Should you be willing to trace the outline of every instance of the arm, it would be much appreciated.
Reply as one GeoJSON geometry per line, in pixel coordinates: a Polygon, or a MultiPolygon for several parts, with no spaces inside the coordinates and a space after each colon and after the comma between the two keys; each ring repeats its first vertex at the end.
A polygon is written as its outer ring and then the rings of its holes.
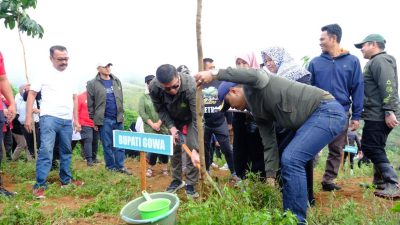
{"type": "MultiPolygon", "coordinates": [[[[361,118],[361,114],[363,109],[364,93],[364,82],[363,75],[361,69],[360,63],[359,62],[357,58],[354,65],[355,69],[353,74],[351,90],[352,106],[352,118],[351,116],[352,121],[357,121],[361,118]]],[[[358,128],[357,126],[356,129],[358,128]]]]}
{"type": "Polygon", "coordinates": [[[310,85],[315,86],[315,74],[313,64],[311,61],[310,63],[307,70],[311,73],[310,81],[310,85]]]}
{"type": "Polygon", "coordinates": [[[28,133],[31,133],[32,131],[33,124],[32,123],[32,117],[33,103],[35,100],[37,93],[37,92],[31,90],[28,92],[28,96],[26,104],[26,114],[25,125],[24,125],[28,133]]]}
{"type": "Polygon", "coordinates": [[[0,88],[1,92],[9,104],[8,109],[8,113],[4,116],[6,116],[8,121],[12,121],[15,117],[16,113],[16,109],[14,97],[12,92],[11,87],[6,75],[5,74],[1,76],[0,77],[0,88]]]}
{"type": "Polygon", "coordinates": [[[159,131],[159,128],[156,127],[154,122],[150,119],[150,117],[146,112],[146,107],[145,100],[146,102],[145,96],[144,94],[140,97],[138,105],[139,106],[138,113],[139,115],[142,119],[145,122],[154,130],[159,131]]]}
{"type": "Polygon", "coordinates": [[[160,118],[165,124],[170,131],[171,129],[171,128],[175,127],[174,122],[170,117],[165,105],[164,104],[161,98],[161,94],[157,87],[156,88],[154,82],[151,83],[154,84],[150,86],[150,95],[153,102],[155,108],[158,113],[160,118]]]}
{"type": "Polygon", "coordinates": [[[257,123],[264,148],[264,160],[266,168],[267,176],[268,177],[269,176],[273,177],[278,169],[279,165],[279,155],[277,143],[275,134],[275,130],[272,122],[267,121],[265,122],[256,121],[257,123]]]}
{"type": "Polygon", "coordinates": [[[75,94],[73,94],[73,119],[74,123],[73,121],[74,128],[76,132],[80,132],[81,130],[81,126],[79,122],[78,113],[78,102],[77,95],[75,94]]]}
{"type": "Polygon", "coordinates": [[[93,120],[94,116],[94,90],[93,85],[91,81],[88,81],[87,84],[86,88],[87,90],[87,104],[89,116],[89,118],[93,120]]]}

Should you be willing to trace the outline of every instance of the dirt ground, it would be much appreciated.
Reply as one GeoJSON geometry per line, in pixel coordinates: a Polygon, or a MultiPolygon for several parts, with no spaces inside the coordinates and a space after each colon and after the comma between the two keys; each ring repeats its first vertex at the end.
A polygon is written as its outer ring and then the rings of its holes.
{"type": "MultiPolygon", "coordinates": [[[[372,208],[377,203],[390,207],[394,205],[393,201],[378,198],[374,198],[374,201],[363,196],[363,191],[359,184],[362,182],[372,182],[371,178],[349,178],[345,180],[338,181],[338,185],[342,186],[342,190],[337,191],[333,194],[330,192],[324,192],[322,191],[315,193],[316,205],[312,210],[317,210],[321,213],[330,213],[333,208],[341,205],[350,199],[357,203],[370,206],[372,208]]],[[[46,214],[51,214],[54,210],[63,208],[73,210],[79,209],[83,205],[91,201],[91,198],[77,198],[70,196],[64,196],[66,197],[54,198],[47,198],[43,200],[45,204],[41,210],[46,214]]],[[[83,225],[92,224],[125,224],[118,215],[114,216],[103,214],[96,214],[90,218],[72,219],[69,221],[65,221],[66,223],[83,225]]],[[[147,191],[151,193],[153,192],[164,191],[171,181],[171,177],[161,173],[161,167],[156,165],[153,173],[153,177],[147,179],[147,191]]],[[[140,177],[140,165],[138,161],[134,160],[128,160],[126,163],[127,168],[132,171],[134,176],[140,177]]],[[[219,170],[213,170],[212,175],[215,179],[229,177],[229,171],[219,170]]],[[[14,190],[15,184],[10,183],[10,179],[7,175],[3,175],[5,187],[9,190],[14,190]]],[[[87,167],[84,161],[75,162],[75,169],[83,168],[87,167]]],[[[321,174],[315,174],[315,178],[317,181],[321,180],[321,174]]],[[[2,207],[0,204],[0,211],[2,211],[2,207]]]]}

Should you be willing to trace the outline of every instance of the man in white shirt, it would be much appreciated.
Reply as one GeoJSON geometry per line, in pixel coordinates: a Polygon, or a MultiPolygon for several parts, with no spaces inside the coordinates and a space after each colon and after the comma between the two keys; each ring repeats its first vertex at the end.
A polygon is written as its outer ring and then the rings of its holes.
{"type": "Polygon", "coordinates": [[[39,81],[33,82],[27,99],[25,127],[28,132],[32,132],[32,108],[34,100],[38,92],[41,91],[42,98],[40,112],[40,130],[41,142],[36,165],[36,181],[33,193],[37,198],[45,198],[44,191],[47,187],[46,180],[50,172],[55,140],[57,135],[59,141],[60,161],[60,179],[62,187],[69,184],[82,185],[83,183],[79,181],[73,181],[70,168],[72,157],[71,141],[73,129],[79,132],[81,128],[77,115],[77,97],[73,78],[67,69],[69,57],[67,49],[63,46],[56,45],[50,48],[50,57],[53,67],[43,73],[39,81]]]}

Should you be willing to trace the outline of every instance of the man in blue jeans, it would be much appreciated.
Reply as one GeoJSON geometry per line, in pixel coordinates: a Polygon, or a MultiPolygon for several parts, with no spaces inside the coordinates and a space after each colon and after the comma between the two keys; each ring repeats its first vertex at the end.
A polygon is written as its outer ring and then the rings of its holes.
{"type": "Polygon", "coordinates": [[[73,129],[79,132],[81,127],[78,121],[77,112],[77,93],[73,75],[67,70],[69,58],[67,49],[63,46],[56,45],[50,48],[50,59],[52,66],[44,69],[41,74],[40,79],[33,82],[29,91],[26,108],[26,113],[25,128],[30,134],[34,125],[32,118],[32,112],[33,106],[37,93],[41,90],[42,101],[40,115],[40,130],[41,142],[36,163],[36,181],[33,193],[36,198],[45,198],[44,190],[47,188],[46,180],[50,171],[52,162],[54,145],[57,136],[58,139],[58,148],[60,152],[60,181],[62,187],[71,184],[82,185],[82,181],[72,181],[71,167],[72,153],[71,142],[73,129]]]}
{"type": "Polygon", "coordinates": [[[116,171],[128,175],[133,175],[124,167],[125,155],[125,150],[120,148],[113,147],[113,130],[123,130],[123,123],[124,115],[122,86],[120,80],[115,75],[111,73],[111,69],[112,63],[102,62],[97,64],[98,73],[95,78],[87,82],[87,105],[90,119],[92,119],[94,123],[94,130],[99,132],[101,141],[103,146],[105,165],[107,170],[116,171]]]}
{"type": "MultiPolygon", "coordinates": [[[[292,211],[297,217],[300,224],[306,224],[307,198],[307,184],[305,168],[307,162],[312,159],[323,147],[337,136],[343,129],[346,123],[346,117],[343,107],[327,92],[321,89],[269,74],[264,70],[228,68],[224,69],[199,72],[195,77],[199,85],[218,79],[231,82],[224,82],[219,86],[218,93],[219,99],[225,101],[223,109],[230,107],[240,110],[249,110],[254,117],[259,129],[265,148],[273,148],[276,144],[273,126],[274,122],[288,129],[295,131],[295,136],[284,150],[281,161],[283,185],[283,209],[292,211]]],[[[197,163],[199,160],[197,152],[193,150],[192,163],[197,163]]]]}

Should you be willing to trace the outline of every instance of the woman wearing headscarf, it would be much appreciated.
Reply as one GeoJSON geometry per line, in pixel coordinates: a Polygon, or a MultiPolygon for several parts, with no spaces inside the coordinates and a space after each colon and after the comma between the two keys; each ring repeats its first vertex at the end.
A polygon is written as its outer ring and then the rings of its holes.
{"type": "MultiPolygon", "coordinates": [[[[256,174],[259,174],[261,179],[265,179],[266,175],[265,165],[264,163],[263,146],[260,134],[257,126],[252,115],[248,112],[234,112],[232,122],[234,135],[233,142],[233,148],[234,166],[237,176],[243,179],[246,178],[246,172],[249,171],[256,174]]],[[[258,64],[254,53],[244,53],[235,57],[235,63],[237,68],[244,68],[242,69],[250,68],[259,69],[259,64],[258,64]]]]}
{"type": "MultiPolygon", "coordinates": [[[[265,66],[269,72],[278,76],[303,83],[310,84],[311,73],[295,62],[295,61],[285,49],[281,47],[270,47],[260,52],[265,66]]],[[[281,127],[279,124],[275,123],[276,137],[277,142],[279,151],[279,160],[283,152],[286,147],[294,137],[295,132],[291,130],[281,127]]],[[[313,194],[313,160],[310,160],[306,165],[307,185],[308,197],[310,205],[315,205],[315,200],[313,194]]],[[[280,178],[279,180],[280,185],[282,185],[280,178]]]]}

